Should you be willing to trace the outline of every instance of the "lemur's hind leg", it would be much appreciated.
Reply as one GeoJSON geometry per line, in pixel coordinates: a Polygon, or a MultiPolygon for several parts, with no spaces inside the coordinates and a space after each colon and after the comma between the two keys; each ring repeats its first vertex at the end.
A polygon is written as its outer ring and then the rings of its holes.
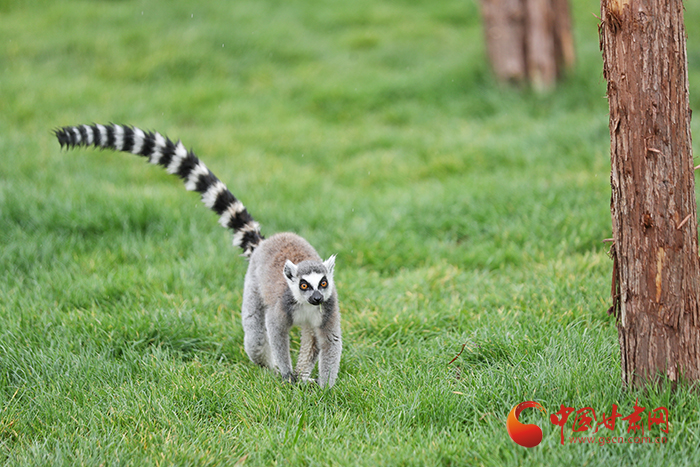
{"type": "Polygon", "coordinates": [[[302,381],[310,381],[312,372],[318,359],[319,351],[315,330],[311,327],[304,326],[301,330],[301,343],[296,368],[296,376],[302,381]]]}
{"type": "Polygon", "coordinates": [[[244,348],[251,361],[262,367],[273,369],[274,367],[265,322],[265,307],[257,289],[250,287],[245,287],[243,295],[242,312],[242,322],[244,330],[244,348]]]}

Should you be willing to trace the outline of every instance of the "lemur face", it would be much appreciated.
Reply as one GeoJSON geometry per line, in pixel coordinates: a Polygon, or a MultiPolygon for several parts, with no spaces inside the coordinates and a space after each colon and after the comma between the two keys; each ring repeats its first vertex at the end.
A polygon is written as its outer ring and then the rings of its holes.
{"type": "Polygon", "coordinates": [[[287,259],[284,268],[284,274],[290,289],[297,302],[302,303],[305,301],[312,305],[317,306],[329,299],[332,293],[333,287],[333,274],[335,255],[334,255],[324,262],[308,261],[303,261],[296,265],[287,259]]]}

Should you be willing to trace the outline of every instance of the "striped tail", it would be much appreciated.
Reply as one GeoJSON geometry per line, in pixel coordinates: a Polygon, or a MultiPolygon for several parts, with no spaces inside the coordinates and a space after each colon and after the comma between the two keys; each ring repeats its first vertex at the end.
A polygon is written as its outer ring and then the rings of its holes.
{"type": "Polygon", "coordinates": [[[219,216],[219,223],[233,231],[233,245],[242,248],[244,257],[249,258],[253,251],[264,238],[260,232],[259,224],[255,221],[244,206],[228,189],[192,152],[187,150],[181,142],[174,143],[166,137],[156,132],[145,132],[138,128],[114,124],[106,125],[91,125],[69,126],[54,130],[61,147],[92,146],[103,149],[107,148],[146,157],[150,163],[162,165],[170,174],[178,175],[184,181],[186,190],[200,192],[202,202],[219,216]]]}

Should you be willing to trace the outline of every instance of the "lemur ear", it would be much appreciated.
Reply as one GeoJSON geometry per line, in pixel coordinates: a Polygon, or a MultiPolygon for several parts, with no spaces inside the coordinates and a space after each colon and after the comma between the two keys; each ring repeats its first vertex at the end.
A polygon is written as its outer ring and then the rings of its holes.
{"type": "Polygon", "coordinates": [[[289,280],[291,280],[296,276],[297,272],[297,266],[289,260],[286,260],[283,271],[285,276],[289,280]]]}
{"type": "Polygon", "coordinates": [[[331,256],[323,263],[328,272],[329,275],[332,275],[335,263],[336,256],[335,254],[331,256]]]}

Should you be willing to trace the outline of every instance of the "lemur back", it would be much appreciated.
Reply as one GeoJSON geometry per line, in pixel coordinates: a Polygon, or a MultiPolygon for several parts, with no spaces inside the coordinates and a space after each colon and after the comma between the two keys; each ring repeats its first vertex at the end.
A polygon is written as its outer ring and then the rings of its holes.
{"type": "Polygon", "coordinates": [[[200,193],[203,203],[219,216],[219,223],[233,231],[233,244],[240,247],[250,263],[245,277],[242,310],[245,349],[250,359],[256,364],[278,371],[286,381],[309,380],[315,364],[319,360],[319,385],[329,387],[333,386],[338,374],[342,345],[337,294],[333,280],[335,255],[324,261],[306,240],[294,233],[279,233],[266,240],[261,234],[259,225],[243,205],[213,173],[190,151],[179,141],[175,143],[156,132],[146,132],[138,128],[120,125],[94,125],[61,127],[54,131],[62,147],[91,146],[125,152],[145,157],[150,163],[161,165],[169,172],[183,179],[186,189],[200,193]],[[296,371],[292,371],[289,347],[289,331],[294,324],[301,327],[301,342],[296,371]]]}

